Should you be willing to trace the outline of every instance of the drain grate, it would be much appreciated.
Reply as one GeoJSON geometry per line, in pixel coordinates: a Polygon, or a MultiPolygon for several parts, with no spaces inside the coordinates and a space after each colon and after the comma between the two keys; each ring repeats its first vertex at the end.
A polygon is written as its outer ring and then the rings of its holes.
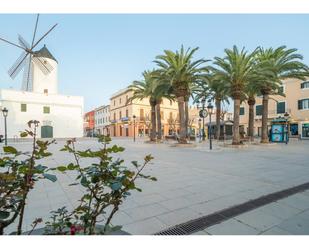
{"type": "Polygon", "coordinates": [[[266,195],[246,202],[229,208],[224,209],[209,215],[183,223],[154,234],[156,235],[188,235],[214,225],[222,222],[228,219],[249,211],[284,198],[297,193],[302,192],[309,189],[309,182],[300,185],[283,190],[266,195]]]}

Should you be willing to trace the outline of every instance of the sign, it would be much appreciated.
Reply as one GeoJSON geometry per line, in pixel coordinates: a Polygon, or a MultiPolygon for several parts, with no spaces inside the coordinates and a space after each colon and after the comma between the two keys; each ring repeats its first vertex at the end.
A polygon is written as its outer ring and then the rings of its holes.
{"type": "Polygon", "coordinates": [[[199,111],[199,116],[202,118],[204,118],[208,116],[208,113],[206,109],[202,110],[199,111]]]}

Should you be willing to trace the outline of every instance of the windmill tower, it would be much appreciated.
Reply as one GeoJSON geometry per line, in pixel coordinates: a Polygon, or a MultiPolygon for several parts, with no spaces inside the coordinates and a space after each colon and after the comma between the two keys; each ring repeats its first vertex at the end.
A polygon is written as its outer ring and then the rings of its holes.
{"type": "Polygon", "coordinates": [[[57,68],[58,64],[56,60],[47,48],[46,45],[38,51],[33,51],[37,46],[57,25],[52,26],[42,37],[35,42],[35,39],[38,25],[39,17],[38,13],[36,21],[31,46],[20,34],[18,37],[18,44],[16,44],[0,37],[0,41],[1,40],[9,44],[24,50],[20,56],[8,71],[9,76],[13,79],[17,76],[22,69],[24,69],[24,74],[22,86],[22,90],[32,92],[50,94],[57,94],[58,83],[57,80],[57,68]]]}
{"type": "Polygon", "coordinates": [[[45,45],[39,50],[34,52],[32,59],[31,71],[30,72],[31,76],[30,77],[28,86],[31,86],[32,89],[27,89],[27,70],[24,70],[24,78],[22,86],[22,91],[31,91],[37,93],[54,94],[58,94],[58,86],[57,71],[58,63],[54,56],[50,52],[45,45]],[[54,69],[49,71],[42,65],[49,65],[47,66],[54,69]],[[35,63],[36,60],[40,61],[40,63],[35,63]]]}

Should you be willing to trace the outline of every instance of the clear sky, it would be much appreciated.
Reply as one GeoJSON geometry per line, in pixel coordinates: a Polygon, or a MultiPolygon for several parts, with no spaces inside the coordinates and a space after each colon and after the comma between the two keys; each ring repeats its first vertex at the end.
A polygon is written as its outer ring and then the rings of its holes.
{"type": "MultiPolygon", "coordinates": [[[[102,104],[109,104],[109,98],[116,91],[127,86],[134,80],[141,78],[141,73],[146,69],[151,69],[155,66],[152,62],[156,55],[160,54],[165,49],[177,50],[182,44],[187,47],[200,47],[195,58],[211,59],[215,56],[222,56],[224,48],[229,48],[234,45],[243,46],[251,50],[258,46],[264,47],[286,45],[292,48],[298,48],[300,53],[304,55],[304,61],[309,65],[309,28],[309,15],[284,15],[280,14],[268,15],[206,14],[202,15],[184,14],[172,14],[168,15],[160,14],[147,15],[121,14],[100,14],[96,15],[84,14],[54,14],[45,14],[40,16],[38,35],[42,34],[55,23],[59,23],[56,29],[40,44],[39,48],[45,44],[59,62],[59,93],[64,94],[85,96],[85,112],[102,104]]],[[[36,17],[34,14],[22,15],[0,14],[0,36],[17,43],[17,34],[21,34],[30,44],[36,17]]],[[[6,72],[18,57],[21,51],[0,41],[0,88],[21,89],[21,76],[12,81],[6,72]]]]}

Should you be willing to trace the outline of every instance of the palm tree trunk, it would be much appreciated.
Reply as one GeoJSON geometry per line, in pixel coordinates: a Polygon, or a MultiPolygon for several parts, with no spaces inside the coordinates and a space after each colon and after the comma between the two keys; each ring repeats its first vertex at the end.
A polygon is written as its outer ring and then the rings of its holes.
{"type": "Polygon", "coordinates": [[[188,101],[185,101],[185,121],[186,133],[187,139],[189,136],[188,128],[189,120],[189,114],[188,101]]]}
{"type": "Polygon", "coordinates": [[[220,123],[221,109],[221,101],[220,99],[216,99],[215,101],[216,109],[216,139],[218,139],[219,141],[220,137],[221,125],[220,123]]]}
{"type": "Polygon", "coordinates": [[[268,109],[269,95],[266,93],[267,94],[263,94],[263,104],[262,121],[262,132],[261,143],[267,143],[269,142],[268,137],[268,109]]]}
{"type": "Polygon", "coordinates": [[[150,141],[156,141],[156,113],[155,106],[156,106],[155,104],[151,104],[151,126],[152,126],[151,128],[150,141]]]}
{"type": "Polygon", "coordinates": [[[254,141],[254,112],[255,98],[249,98],[248,102],[249,108],[249,113],[248,128],[249,134],[248,134],[250,138],[251,141],[254,141]]]}
{"type": "Polygon", "coordinates": [[[238,99],[234,99],[234,115],[233,132],[233,137],[232,144],[235,145],[239,145],[240,143],[239,125],[239,121],[240,107],[240,98],[236,98],[238,99]]]}
{"type": "Polygon", "coordinates": [[[179,112],[180,130],[179,139],[179,143],[187,143],[186,136],[186,131],[185,114],[185,110],[184,106],[185,104],[184,97],[182,96],[178,97],[177,98],[179,112]]]}
{"type": "Polygon", "coordinates": [[[159,102],[158,104],[157,102],[156,109],[157,125],[157,139],[160,140],[162,139],[162,131],[161,116],[160,104],[162,102],[159,102]]]}

